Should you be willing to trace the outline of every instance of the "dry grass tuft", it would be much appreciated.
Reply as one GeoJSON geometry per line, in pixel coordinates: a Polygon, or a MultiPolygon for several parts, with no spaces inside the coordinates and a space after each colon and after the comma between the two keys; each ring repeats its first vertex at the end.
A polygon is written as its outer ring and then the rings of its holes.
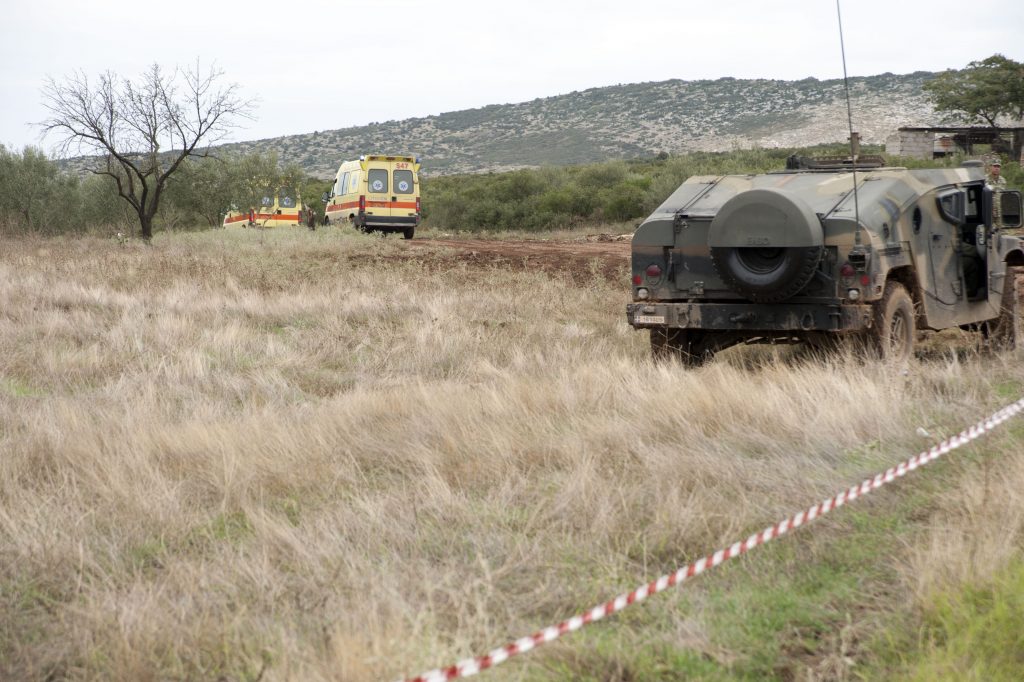
{"type": "MultiPolygon", "coordinates": [[[[431,267],[432,251],[387,240],[327,233],[213,232],[158,238],[152,247],[99,240],[6,242],[0,265],[0,678],[389,679],[473,655],[557,620],[778,520],[927,446],[915,427],[946,436],[1019,394],[1024,381],[1020,358],[948,355],[913,364],[907,373],[846,358],[817,361],[786,350],[737,349],[699,372],[649,363],[644,339],[624,323],[625,288],[596,277],[588,283],[505,267],[431,267]]],[[[952,489],[940,497],[933,526],[897,556],[918,593],[995,570],[1020,551],[1024,511],[1019,427],[991,441],[995,455],[947,467],[952,489]]],[[[660,626],[663,637],[723,661],[733,654],[710,634],[697,598],[660,626]]],[[[578,668],[570,641],[519,665],[552,679],[578,668]]],[[[684,596],[665,597],[662,610],[683,608],[684,596]]],[[[611,657],[624,670],[633,665],[621,651],[611,657]]],[[[685,588],[698,596],[713,577],[685,588]]]]}

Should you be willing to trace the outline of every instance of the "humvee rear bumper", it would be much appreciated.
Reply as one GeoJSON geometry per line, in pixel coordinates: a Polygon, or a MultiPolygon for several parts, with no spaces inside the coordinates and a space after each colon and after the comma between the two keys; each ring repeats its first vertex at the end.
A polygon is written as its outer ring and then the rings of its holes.
{"type": "Polygon", "coordinates": [[[735,303],[633,303],[627,305],[627,320],[634,328],[688,328],[705,330],[758,331],[831,331],[835,332],[854,331],[868,328],[871,323],[871,306],[864,304],[762,304],[739,302],[735,303]]]}

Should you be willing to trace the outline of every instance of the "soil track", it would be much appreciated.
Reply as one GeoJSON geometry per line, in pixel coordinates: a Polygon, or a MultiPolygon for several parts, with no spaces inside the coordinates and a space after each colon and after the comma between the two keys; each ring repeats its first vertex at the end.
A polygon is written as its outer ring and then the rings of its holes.
{"type": "Polygon", "coordinates": [[[444,261],[443,254],[449,249],[454,250],[453,259],[475,265],[508,267],[514,269],[530,269],[571,276],[576,281],[592,278],[597,274],[611,281],[626,280],[625,269],[629,266],[630,245],[629,236],[596,235],[570,241],[528,240],[523,241],[467,239],[416,239],[406,243],[413,247],[429,247],[444,261]]]}

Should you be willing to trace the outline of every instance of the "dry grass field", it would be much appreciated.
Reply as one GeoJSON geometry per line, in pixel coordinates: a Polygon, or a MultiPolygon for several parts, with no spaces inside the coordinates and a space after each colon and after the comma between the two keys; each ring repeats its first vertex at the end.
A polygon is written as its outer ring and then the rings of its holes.
{"type": "MultiPolygon", "coordinates": [[[[533,261],[331,231],[311,233],[240,231],[158,236],[152,246],[90,238],[70,241],[10,240],[0,243],[0,678],[39,680],[386,680],[409,676],[477,654],[560,620],[750,534],[916,453],[1024,395],[1024,356],[979,354],[965,335],[930,340],[929,352],[906,367],[883,366],[848,357],[816,358],[791,349],[735,348],[696,372],[650,362],[646,339],[625,324],[626,261],[597,255],[533,261]]],[[[491,680],[677,680],[1020,679],[1021,609],[999,610],[1024,601],[1024,417],[983,440],[736,562],[484,674],[491,680]]]]}

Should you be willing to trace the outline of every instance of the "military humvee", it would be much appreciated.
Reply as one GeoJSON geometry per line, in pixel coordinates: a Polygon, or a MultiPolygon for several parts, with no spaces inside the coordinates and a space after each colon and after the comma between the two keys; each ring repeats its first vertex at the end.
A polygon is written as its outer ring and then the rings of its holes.
{"type": "Polygon", "coordinates": [[[1021,226],[1021,193],[992,190],[979,162],[952,169],[916,170],[884,166],[880,158],[814,159],[793,156],[784,171],[753,175],[690,177],[636,230],[632,242],[633,303],[627,305],[627,321],[637,329],[649,329],[652,352],[658,358],[675,357],[688,364],[700,364],[718,350],[745,343],[805,343],[824,348],[842,341],[857,341],[885,358],[906,359],[912,352],[917,329],[937,330],[954,327],[981,331],[991,342],[1018,348],[1022,341],[1020,294],[1024,294],[1024,283],[1018,283],[1014,268],[1024,266],[1024,240],[1007,232],[1021,226]]]}

